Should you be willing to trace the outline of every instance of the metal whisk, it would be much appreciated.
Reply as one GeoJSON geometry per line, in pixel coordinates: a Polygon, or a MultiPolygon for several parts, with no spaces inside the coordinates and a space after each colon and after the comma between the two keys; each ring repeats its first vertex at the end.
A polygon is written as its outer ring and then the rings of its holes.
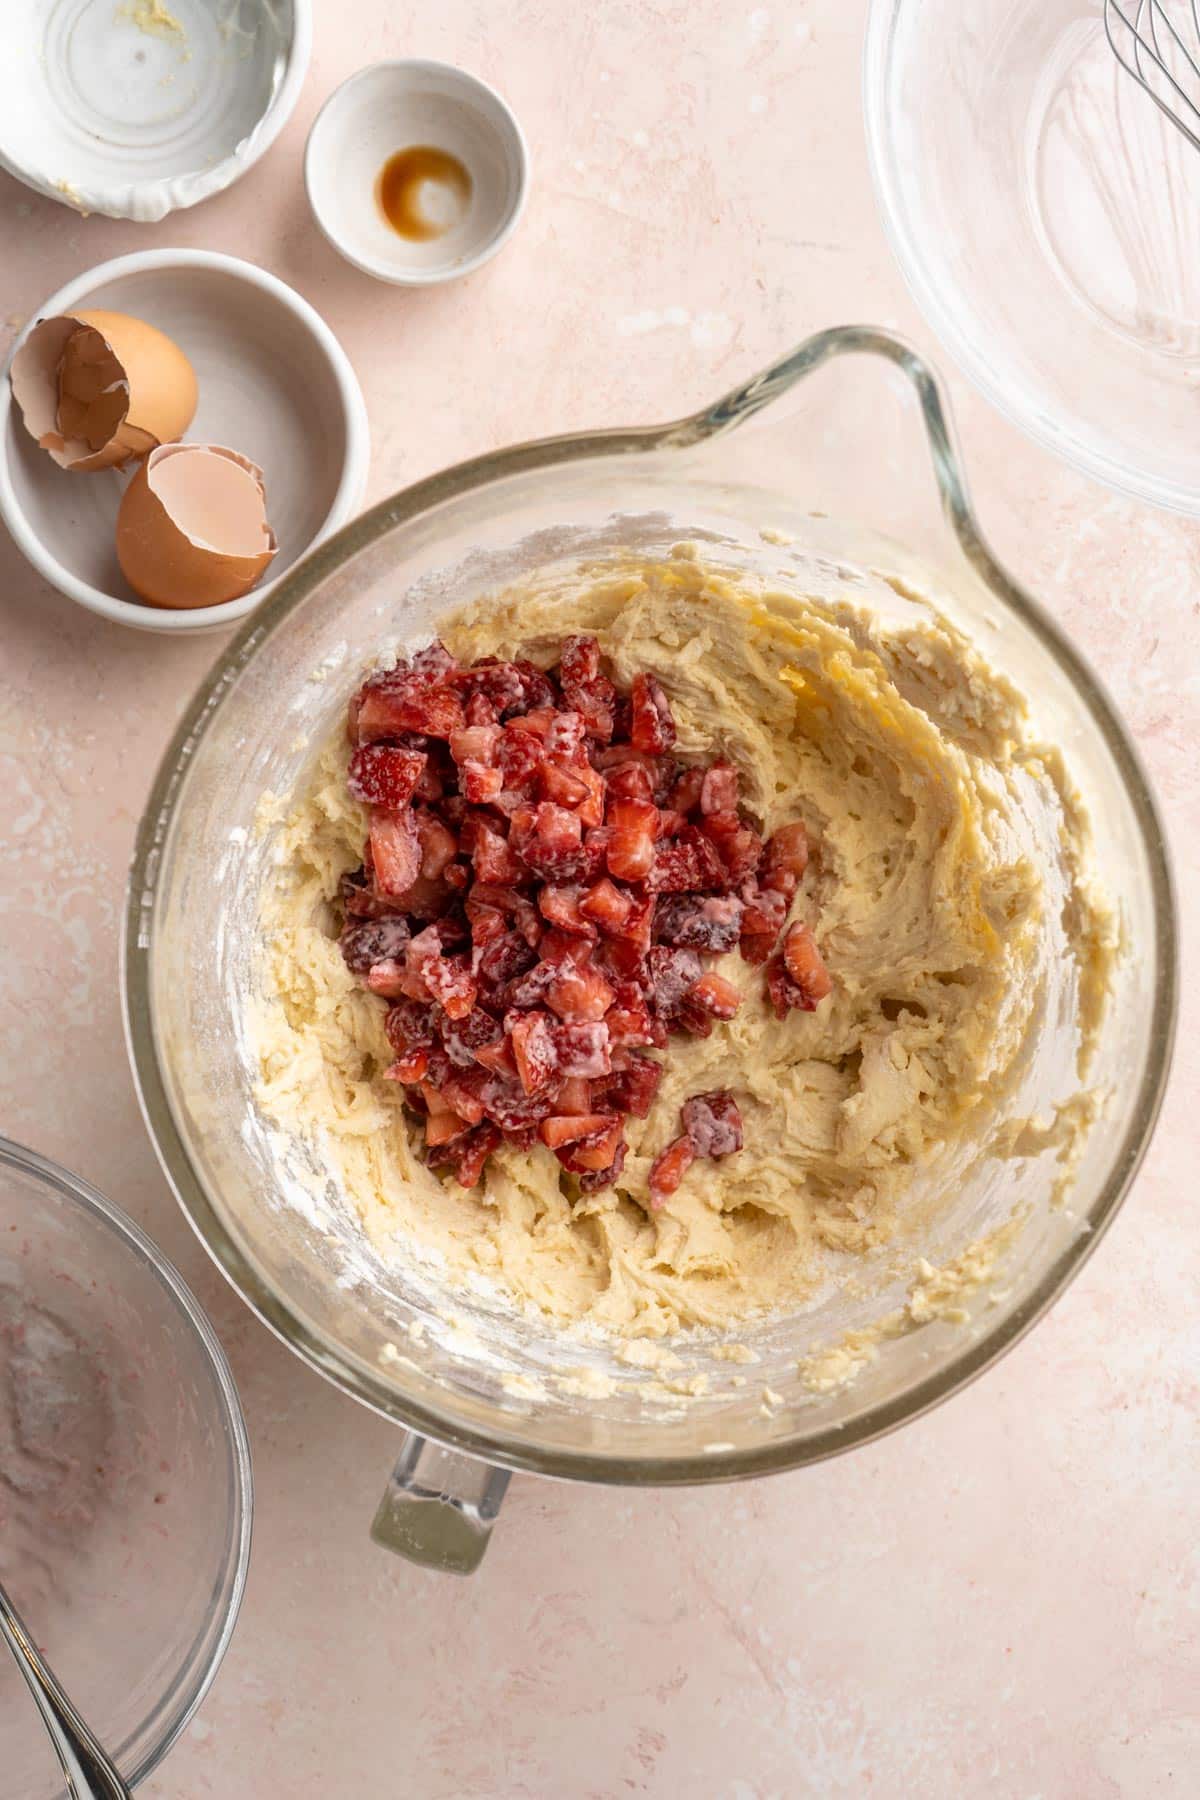
{"type": "Polygon", "coordinates": [[[1158,108],[1194,147],[1200,150],[1200,11],[1195,0],[1104,0],[1104,23],[1107,39],[1119,63],[1155,103],[1158,108]]]}

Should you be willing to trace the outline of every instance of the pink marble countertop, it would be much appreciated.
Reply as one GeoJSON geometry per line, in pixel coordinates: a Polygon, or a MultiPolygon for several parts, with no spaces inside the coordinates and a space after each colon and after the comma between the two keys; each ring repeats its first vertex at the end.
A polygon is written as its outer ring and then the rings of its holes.
{"type": "MultiPolygon", "coordinates": [[[[1200,1760],[1200,1567],[1197,1563],[1200,1243],[1195,1204],[1200,1010],[1187,994],[1171,1095],[1146,1164],[1111,1235],[1046,1321],[978,1385],[895,1437],[817,1469],[741,1487],[632,1495],[517,1478],[483,1572],[469,1584],[420,1572],[371,1547],[366,1528],[396,1448],[395,1431],[335,1393],[276,1343],[225,1287],[178,1214],[144,1134],[126,1067],[118,1015],[116,926],[133,830],[165,735],[217,646],[144,636],[91,618],[40,583],[6,539],[0,542],[0,914],[0,1120],[4,1130],[82,1172],[147,1224],[207,1305],[233,1362],[255,1448],[258,1514],[247,1598],[233,1645],[203,1711],[145,1791],[159,1800],[253,1800],[285,1793],[443,1797],[899,1795],[1129,1797],[1194,1792],[1200,1760]]],[[[249,256],[300,288],[339,333],[367,388],[374,450],[370,500],[448,462],[524,436],[674,415],[713,395],[816,327],[865,318],[898,326],[945,365],[892,265],[870,194],[859,113],[860,0],[804,0],[753,9],[719,0],[627,0],[602,8],[523,0],[498,10],[463,0],[420,11],[385,0],[318,1],[315,59],[295,117],[263,162],[228,194],[152,228],[82,218],[0,177],[0,344],[65,279],[110,256],[157,245],[201,245],[249,256]],[[306,128],[331,87],[363,62],[407,53],[459,61],[500,86],[528,129],[535,173],[527,220],[498,261],[455,288],[407,294],[379,286],[341,262],[313,227],[302,188],[306,128]]],[[[1200,529],[1103,492],[1029,445],[954,377],[950,379],[980,512],[999,552],[1054,608],[1110,684],[1149,762],[1173,835],[1189,953],[1200,949],[1200,529]]]]}

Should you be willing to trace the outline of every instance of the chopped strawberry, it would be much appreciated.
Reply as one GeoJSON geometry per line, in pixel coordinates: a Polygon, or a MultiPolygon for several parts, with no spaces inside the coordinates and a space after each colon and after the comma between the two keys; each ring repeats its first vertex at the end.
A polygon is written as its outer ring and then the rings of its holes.
{"type": "Polygon", "coordinates": [[[547,730],[544,741],[547,754],[561,762],[570,763],[578,760],[583,749],[585,734],[585,724],[582,715],[575,711],[565,710],[556,713],[547,730]]]}
{"type": "Polygon", "coordinates": [[[648,1183],[651,1211],[660,1210],[667,1198],[677,1190],[683,1177],[695,1159],[695,1151],[688,1137],[682,1136],[675,1139],[655,1160],[650,1170],[648,1183]]]}
{"type": "Polygon", "coordinates": [[[593,1079],[607,1075],[611,1068],[609,1028],[605,1020],[556,1024],[552,1033],[558,1068],[565,1077],[593,1079]]]}
{"type": "Polygon", "coordinates": [[[403,962],[395,957],[373,963],[365,975],[365,983],[370,991],[384,998],[399,998],[407,992],[406,971],[403,962]]]}
{"type": "Polygon", "coordinates": [[[542,914],[550,924],[562,930],[593,939],[597,937],[597,927],[582,913],[580,900],[581,890],[578,885],[556,885],[548,883],[538,893],[538,906],[542,914]]]}
{"type": "Polygon", "coordinates": [[[593,1173],[610,1169],[618,1157],[623,1141],[623,1129],[621,1121],[608,1115],[611,1122],[604,1132],[591,1135],[581,1141],[564,1145],[556,1151],[559,1160],[569,1171],[593,1173]]]}
{"type": "Polygon", "coordinates": [[[490,1078],[481,1068],[472,1073],[449,1072],[440,1079],[439,1087],[443,1102],[453,1107],[454,1111],[473,1125],[479,1124],[485,1116],[485,1107],[480,1096],[490,1078]]]}
{"type": "Polygon", "coordinates": [[[699,956],[692,950],[655,946],[647,954],[647,967],[655,1009],[659,1017],[669,1024],[677,1014],[683,998],[700,979],[703,971],[699,956]]]}
{"type": "Polygon", "coordinates": [[[669,798],[671,807],[685,815],[692,813],[699,808],[705,780],[705,771],[700,768],[688,768],[681,773],[671,790],[669,798]]]}
{"type": "Polygon", "coordinates": [[[500,770],[474,761],[467,761],[463,766],[460,777],[464,796],[471,805],[491,804],[499,800],[503,790],[503,776],[500,770]]]}
{"type": "Polygon", "coordinates": [[[659,902],[655,920],[655,934],[660,941],[673,946],[691,948],[713,954],[723,954],[736,947],[741,933],[744,907],[741,900],[732,895],[679,895],[659,902]]]}
{"type": "Polygon", "coordinates": [[[610,799],[608,807],[608,822],[613,833],[607,849],[607,862],[610,873],[621,880],[639,881],[646,878],[655,862],[655,842],[659,827],[659,814],[653,803],[637,800],[610,799]]]}
{"type": "Polygon", "coordinates": [[[409,804],[428,759],[425,754],[391,745],[372,743],[362,745],[353,752],[350,762],[347,784],[351,794],[362,802],[392,811],[399,811],[409,804]]]}
{"type": "Polygon", "coordinates": [[[512,1048],[523,1088],[530,1095],[543,1091],[553,1080],[558,1070],[558,1059],[553,1033],[553,1023],[548,1014],[539,1010],[522,1015],[514,1021],[511,1031],[512,1048]]]}
{"type": "Polygon", "coordinates": [[[605,1021],[612,1044],[629,1047],[655,1045],[657,1036],[654,1021],[644,998],[635,983],[624,981],[617,984],[613,1001],[605,1017],[605,1021]]]}
{"type": "Polygon", "coordinates": [[[370,830],[370,845],[376,890],[382,895],[398,898],[406,894],[419,874],[421,865],[420,845],[411,812],[395,815],[377,812],[372,815],[370,830]]]}
{"type": "Polygon", "coordinates": [[[470,761],[489,766],[495,761],[496,748],[501,735],[499,726],[494,724],[475,726],[466,726],[452,733],[449,739],[450,753],[455,763],[461,767],[470,761]]]}
{"type": "Polygon", "coordinates": [[[704,816],[702,823],[702,831],[715,847],[731,882],[739,884],[755,874],[762,854],[762,843],[757,833],[743,824],[737,812],[715,812],[704,816]]]}
{"type": "Polygon", "coordinates": [[[506,725],[495,748],[494,759],[496,766],[501,770],[505,789],[523,793],[529,793],[547,758],[543,742],[530,727],[529,718],[518,718],[506,725]]]}
{"type": "MultiPolygon", "coordinates": [[[[520,856],[534,871],[548,881],[568,880],[578,873],[581,861],[582,827],[578,815],[551,802],[540,802],[536,808],[531,830],[522,826],[516,847],[520,856]]],[[[518,836],[518,814],[513,814],[513,835],[518,836]]]]}
{"type": "Polygon", "coordinates": [[[590,1194],[613,1184],[623,1170],[627,1147],[622,1136],[617,1141],[612,1159],[603,1169],[582,1171],[578,1177],[581,1194],[590,1194]]]}
{"type": "MultiPolygon", "coordinates": [[[[484,821],[477,815],[473,821],[471,856],[477,880],[485,883],[503,885],[521,879],[523,872],[520,860],[498,829],[484,821]]],[[[464,829],[464,848],[466,834],[464,829]]]]}
{"type": "MultiPolygon", "coordinates": [[[[584,835],[579,880],[590,887],[601,877],[607,866],[607,853],[612,834],[607,826],[599,826],[587,830],[584,835]]],[[[602,807],[604,798],[602,791],[598,798],[602,807]]]]}
{"type": "Polygon", "coordinates": [[[600,672],[600,649],[598,641],[594,636],[578,634],[566,638],[561,648],[559,660],[560,680],[565,696],[570,688],[584,685],[596,679],[600,672]]]}
{"type": "MultiPolygon", "coordinates": [[[[431,1105],[425,1124],[425,1140],[428,1147],[435,1148],[458,1137],[469,1129],[469,1122],[450,1108],[434,1110],[431,1105]]],[[[421,1083],[422,1093],[429,1089],[429,1083],[421,1083]]]]}
{"type": "Polygon", "coordinates": [[[517,1079],[518,1073],[515,1057],[512,1050],[510,1037],[505,1035],[498,1038],[492,1043],[481,1045],[475,1052],[476,1061],[490,1073],[517,1079]]]}
{"type": "Polygon", "coordinates": [[[736,812],[739,796],[739,778],[736,769],[727,762],[720,761],[711,765],[704,774],[699,799],[700,810],[705,815],[736,812]]]}
{"type": "Polygon", "coordinates": [[[502,1141],[501,1134],[491,1122],[485,1122],[472,1129],[454,1148],[455,1153],[452,1163],[456,1182],[463,1188],[471,1188],[478,1184],[489,1157],[502,1141]]]}
{"type": "Polygon", "coordinates": [[[612,881],[605,877],[588,889],[578,903],[580,913],[590,920],[594,920],[603,930],[620,932],[630,919],[634,904],[629,895],[616,887],[612,881]]]}
{"type": "Polygon", "coordinates": [[[791,1003],[812,1011],[832,990],[832,982],[809,927],[797,920],[789,928],[784,938],[782,954],[788,976],[803,998],[791,1003]]]}
{"type": "Polygon", "coordinates": [[[469,1013],[456,1019],[446,1015],[440,1022],[440,1035],[451,1062],[460,1067],[471,1067],[483,1059],[477,1054],[501,1041],[503,1035],[501,1026],[491,1015],[477,1006],[469,1013]]]}
{"type": "Polygon", "coordinates": [[[409,926],[404,918],[391,914],[346,927],[339,938],[339,947],[347,967],[356,974],[365,975],[373,965],[403,956],[411,936],[409,926]]]}
{"type": "Polygon", "coordinates": [[[630,1053],[624,1068],[614,1071],[606,1083],[606,1096],[610,1104],[620,1112],[643,1118],[647,1117],[663,1077],[663,1065],[651,1057],[630,1053]]]}
{"type": "Polygon", "coordinates": [[[790,901],[806,869],[809,857],[807,832],[803,823],[796,822],[778,829],[765,845],[760,878],[763,887],[780,892],[790,901]]]}
{"type": "Polygon", "coordinates": [[[654,797],[654,787],[644,762],[627,761],[620,763],[607,774],[608,792],[611,797],[626,800],[638,800],[652,804],[654,797]]]}
{"type": "Polygon", "coordinates": [[[539,1127],[539,1135],[544,1143],[553,1150],[565,1144],[596,1144],[610,1132],[614,1122],[612,1114],[599,1113],[579,1115],[555,1115],[543,1121],[539,1127]]]}
{"type": "Polygon", "coordinates": [[[499,724],[498,713],[488,698],[482,692],[475,692],[469,695],[465,705],[465,719],[468,727],[495,726],[499,724]]]}
{"type": "Polygon", "coordinates": [[[399,1056],[418,1047],[428,1049],[434,1045],[436,1037],[433,1007],[407,998],[389,1007],[384,1023],[389,1042],[399,1056]]]}
{"type": "Polygon", "coordinates": [[[360,744],[411,732],[423,733],[434,738],[445,739],[466,722],[459,698],[447,687],[434,687],[408,676],[397,677],[394,673],[371,679],[363,688],[357,714],[357,732],[360,744]]]}
{"type": "Polygon", "coordinates": [[[601,1020],[612,1002],[614,991],[597,969],[564,964],[559,967],[558,977],[547,990],[547,1002],[560,1019],[571,1022],[601,1020]]]}
{"type": "Polygon", "coordinates": [[[427,1048],[416,1048],[406,1052],[384,1071],[384,1078],[410,1085],[417,1085],[425,1079],[429,1066],[429,1053],[427,1048]]]}
{"type": "Polygon", "coordinates": [[[410,665],[413,674],[424,679],[437,682],[458,669],[457,660],[440,639],[436,639],[413,654],[410,665]]]}
{"type": "Polygon", "coordinates": [[[539,710],[554,710],[559,706],[560,700],[554,683],[549,674],[527,659],[518,658],[512,663],[521,680],[527,714],[539,710]]]}
{"type": "Polygon", "coordinates": [[[732,1094],[727,1090],[716,1090],[690,1097],[681,1108],[681,1122],[696,1155],[708,1158],[719,1159],[741,1150],[743,1146],[743,1128],[740,1110],[732,1094]]]}
{"type": "Polygon", "coordinates": [[[741,1005],[741,995],[733,984],[715,972],[709,971],[689,990],[687,998],[713,1017],[722,1020],[728,1020],[735,1016],[741,1005]]]}
{"type": "Polygon", "coordinates": [[[428,959],[422,966],[421,972],[428,991],[439,1001],[450,1019],[464,1018],[473,1008],[477,995],[477,984],[471,972],[469,960],[466,956],[456,955],[428,959]]]}
{"type": "Polygon", "coordinates": [[[632,717],[630,737],[635,748],[650,754],[659,754],[673,745],[676,737],[675,722],[664,691],[656,678],[647,672],[634,676],[631,692],[632,717]]]}
{"type": "Polygon", "coordinates": [[[457,837],[443,822],[427,809],[414,809],[413,816],[421,851],[420,875],[427,879],[436,879],[457,855],[459,846],[457,837]]]}
{"type": "Polygon", "coordinates": [[[554,1113],[563,1116],[582,1114],[592,1110],[591,1101],[593,1082],[582,1076],[568,1076],[562,1080],[557,1088],[554,1099],[554,1113]]]}

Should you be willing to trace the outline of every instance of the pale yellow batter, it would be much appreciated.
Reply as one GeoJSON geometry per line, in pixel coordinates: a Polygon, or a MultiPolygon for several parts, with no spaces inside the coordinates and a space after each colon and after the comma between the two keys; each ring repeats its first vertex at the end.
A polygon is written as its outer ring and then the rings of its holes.
{"type": "MultiPolygon", "coordinates": [[[[773,1017],[761,974],[732,953],[715,964],[746,996],[737,1017],[705,1039],[673,1037],[661,1092],[649,1119],[627,1121],[630,1152],[619,1188],[570,1203],[549,1150],[499,1151],[476,1192],[439,1180],[413,1154],[397,1089],[378,1077],[391,1056],[382,1028],[384,1008],[343,966],[331,904],[341,873],[360,863],[366,820],[344,790],[345,742],[330,745],[308,792],[289,809],[278,882],[264,900],[267,1005],[260,1023],[263,1110],[291,1130],[317,1137],[372,1237],[398,1256],[414,1241],[455,1269],[487,1274],[518,1302],[567,1323],[587,1319],[627,1337],[731,1323],[811,1294],[831,1252],[867,1253],[929,1213],[959,1170],[1015,1125],[1012,1104],[1037,1038],[1053,963],[1073,963],[1079,1073],[1083,1076],[1108,981],[1111,923],[1089,886],[1085,825],[1055,755],[1028,741],[1023,700],[948,624],[914,609],[913,624],[887,633],[855,607],[735,587],[685,551],[663,563],[503,595],[475,615],[445,620],[442,635],[459,657],[522,653],[550,664],[567,631],[595,631],[623,684],[641,669],[656,673],[671,697],[682,753],[729,755],[741,771],[743,798],[768,831],[801,817],[815,850],[792,913],[813,925],[835,988],[816,1013],[773,1017]],[[690,1094],[723,1086],[735,1092],[745,1123],[745,1150],[720,1162],[697,1161],[661,1214],[641,1205],[651,1159],[677,1132],[679,1103],[690,1094]]],[[[1059,1150],[1067,1163],[1094,1110],[1063,1108],[1059,1150]]]]}

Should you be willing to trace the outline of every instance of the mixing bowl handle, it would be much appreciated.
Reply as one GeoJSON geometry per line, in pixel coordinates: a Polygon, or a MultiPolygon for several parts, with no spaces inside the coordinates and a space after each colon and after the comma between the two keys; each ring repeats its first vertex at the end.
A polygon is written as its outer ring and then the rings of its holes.
{"type": "Polygon", "coordinates": [[[446,1572],[470,1574],[480,1565],[510,1479],[510,1472],[413,1434],[408,1433],[370,1530],[374,1542],[418,1564],[446,1572]]]}

